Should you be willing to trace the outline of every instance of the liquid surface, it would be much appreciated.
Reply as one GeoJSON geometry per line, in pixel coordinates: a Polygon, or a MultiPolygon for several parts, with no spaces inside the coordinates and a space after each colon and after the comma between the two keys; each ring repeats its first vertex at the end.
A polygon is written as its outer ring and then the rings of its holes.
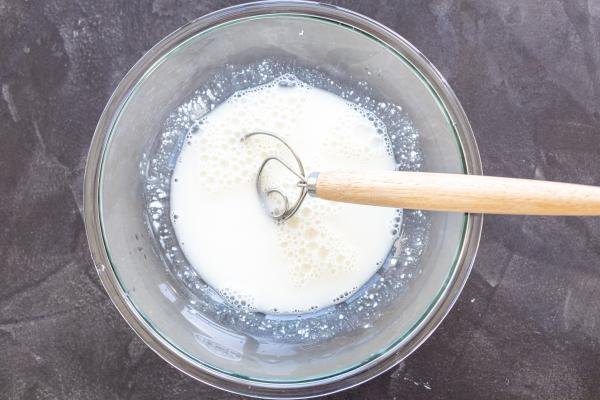
{"type": "MultiPolygon", "coordinates": [[[[270,219],[255,189],[255,180],[258,168],[266,156],[277,155],[293,163],[289,154],[273,138],[255,137],[243,142],[239,140],[246,134],[255,131],[273,132],[285,139],[300,156],[307,172],[330,170],[393,170],[396,166],[384,125],[371,113],[329,92],[306,85],[292,75],[285,75],[266,85],[239,92],[207,114],[191,128],[172,175],[170,197],[171,219],[179,244],[187,259],[205,281],[231,302],[242,307],[267,313],[298,313],[321,308],[340,302],[361,286],[376,272],[396,237],[401,214],[395,209],[336,203],[308,197],[297,215],[287,222],[279,224],[270,219]]],[[[295,178],[280,167],[267,170],[267,184],[285,183],[284,188],[293,197],[295,178]]]]}

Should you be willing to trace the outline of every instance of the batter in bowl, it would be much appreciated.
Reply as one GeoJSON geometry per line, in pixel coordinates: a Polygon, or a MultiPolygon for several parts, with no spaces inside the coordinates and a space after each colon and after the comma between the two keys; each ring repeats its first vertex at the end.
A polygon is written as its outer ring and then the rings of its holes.
{"type": "MultiPolygon", "coordinates": [[[[270,218],[256,192],[255,181],[257,171],[263,159],[271,155],[286,157],[284,149],[272,140],[259,138],[244,142],[240,140],[246,133],[258,131],[272,132],[282,137],[300,155],[307,170],[394,170],[396,165],[384,124],[372,113],[327,91],[309,86],[292,75],[285,75],[267,84],[238,92],[198,121],[187,137],[176,164],[171,183],[171,218],[178,241],[186,257],[203,279],[229,301],[238,306],[267,313],[300,313],[325,307],[344,300],[361,286],[376,272],[397,234],[400,212],[394,209],[335,203],[308,197],[301,209],[289,222],[277,223],[270,218]]],[[[287,191],[293,191],[294,178],[282,170],[272,170],[269,176],[275,183],[287,182],[287,191]]]]}

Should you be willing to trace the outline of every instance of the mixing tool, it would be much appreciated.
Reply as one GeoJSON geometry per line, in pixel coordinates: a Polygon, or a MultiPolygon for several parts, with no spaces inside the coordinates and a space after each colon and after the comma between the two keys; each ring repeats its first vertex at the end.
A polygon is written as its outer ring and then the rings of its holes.
{"type": "Polygon", "coordinates": [[[327,171],[306,173],[300,158],[287,142],[278,135],[267,132],[253,132],[243,136],[242,141],[258,135],[271,137],[283,144],[293,157],[297,165],[296,169],[277,156],[270,156],[264,159],[258,170],[256,181],[256,187],[259,194],[266,202],[269,197],[279,196],[283,204],[281,208],[272,207],[271,216],[275,221],[285,221],[292,217],[300,208],[307,195],[333,201],[368,205],[436,211],[522,215],[600,215],[600,187],[576,184],[501,177],[440,173],[397,171],[327,171]],[[295,202],[291,203],[284,191],[277,187],[265,187],[263,180],[265,169],[271,163],[278,163],[283,166],[299,179],[297,185],[301,190],[295,202]]]}

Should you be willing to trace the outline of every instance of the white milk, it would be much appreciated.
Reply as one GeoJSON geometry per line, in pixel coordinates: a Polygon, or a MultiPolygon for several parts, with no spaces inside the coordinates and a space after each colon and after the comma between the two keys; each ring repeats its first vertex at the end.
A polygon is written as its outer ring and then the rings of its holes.
{"type": "MultiPolygon", "coordinates": [[[[171,185],[171,217],[178,240],[188,260],[206,282],[235,304],[262,312],[296,313],[321,308],[341,301],[366,282],[376,271],[391,247],[394,237],[393,224],[399,215],[395,209],[335,203],[308,197],[298,213],[287,222],[277,223],[269,217],[254,187],[257,171],[263,159],[270,155],[280,156],[294,165],[288,153],[272,138],[255,136],[242,143],[241,138],[251,131],[265,131],[275,133],[285,139],[302,159],[306,172],[332,170],[394,170],[395,163],[382,123],[374,116],[343,99],[326,91],[311,87],[288,75],[269,84],[238,93],[212,111],[200,121],[199,128],[187,137],[174,172],[171,185]]],[[[286,193],[292,198],[296,179],[281,168],[269,168],[267,179],[270,184],[285,182],[286,193]]]]}

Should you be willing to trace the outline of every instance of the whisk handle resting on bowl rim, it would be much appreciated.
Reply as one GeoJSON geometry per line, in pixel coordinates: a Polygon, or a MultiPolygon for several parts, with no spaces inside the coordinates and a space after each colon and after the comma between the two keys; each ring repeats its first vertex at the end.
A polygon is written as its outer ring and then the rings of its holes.
{"type": "Polygon", "coordinates": [[[324,199],[341,202],[380,206],[437,211],[500,214],[541,215],[600,215],[600,187],[568,183],[564,183],[525,179],[472,175],[422,172],[387,171],[362,171],[360,172],[318,172],[310,174],[306,181],[309,194],[324,199]]]}

